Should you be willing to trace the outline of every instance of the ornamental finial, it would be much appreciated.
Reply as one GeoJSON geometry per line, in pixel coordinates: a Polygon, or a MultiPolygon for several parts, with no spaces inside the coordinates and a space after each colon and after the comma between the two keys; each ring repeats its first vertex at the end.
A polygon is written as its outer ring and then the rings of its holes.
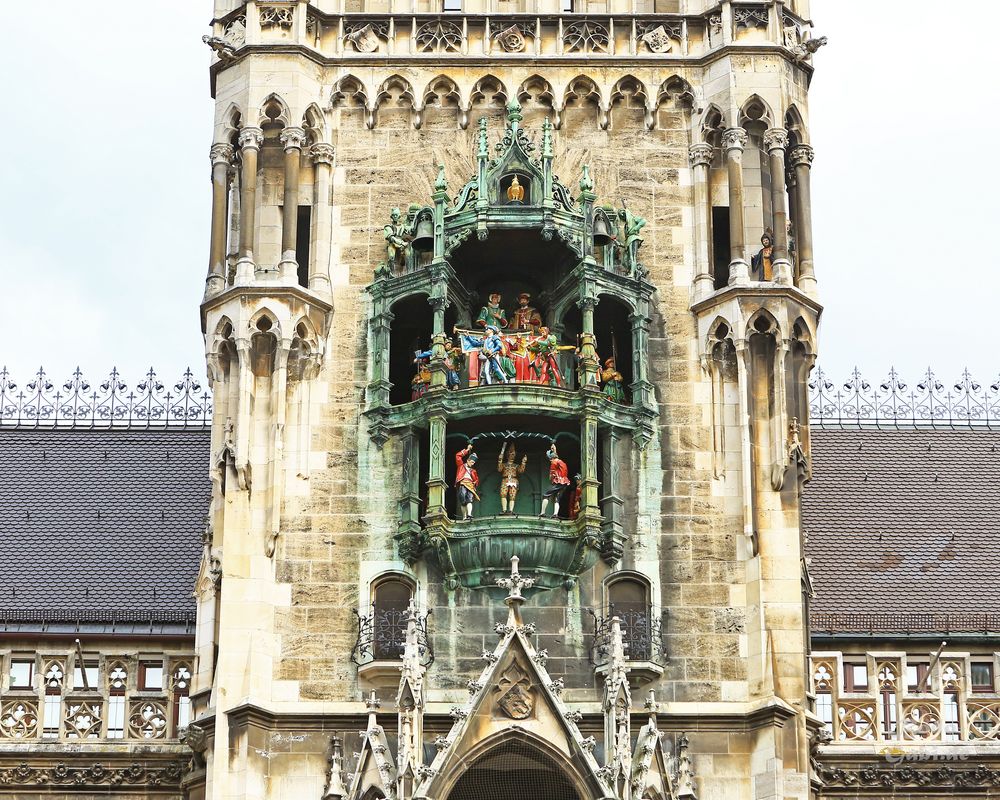
{"type": "Polygon", "coordinates": [[[513,125],[522,121],[523,117],[522,112],[522,107],[516,98],[513,98],[506,106],[508,121],[513,125]]]}
{"type": "Polygon", "coordinates": [[[481,160],[489,157],[488,139],[487,130],[487,119],[484,117],[480,117],[478,125],[478,156],[481,160]]]}
{"type": "Polygon", "coordinates": [[[541,154],[543,158],[553,158],[552,137],[552,121],[547,117],[545,117],[542,124],[542,152],[541,154]]]}
{"type": "Polygon", "coordinates": [[[434,187],[435,191],[439,192],[443,192],[447,190],[447,181],[445,175],[445,166],[443,163],[438,166],[438,175],[434,187]]]}
{"type": "Polygon", "coordinates": [[[590,174],[590,170],[589,165],[584,164],[582,168],[582,176],[580,180],[579,186],[582,191],[588,192],[592,192],[595,184],[590,174]]]}
{"type": "Polygon", "coordinates": [[[534,584],[534,579],[529,577],[522,577],[518,569],[519,559],[517,555],[511,556],[511,574],[509,578],[499,578],[496,582],[499,587],[508,589],[509,593],[504,602],[513,609],[517,605],[524,602],[524,598],[521,592],[521,588],[531,588],[534,584]]]}

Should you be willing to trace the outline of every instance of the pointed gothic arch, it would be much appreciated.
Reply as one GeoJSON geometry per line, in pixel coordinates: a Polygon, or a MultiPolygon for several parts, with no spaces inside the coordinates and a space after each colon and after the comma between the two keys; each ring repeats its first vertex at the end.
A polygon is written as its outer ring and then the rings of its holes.
{"type": "Polygon", "coordinates": [[[316,102],[310,104],[302,115],[301,126],[308,134],[311,143],[322,142],[327,141],[325,116],[316,102]]]}
{"type": "Polygon", "coordinates": [[[796,144],[805,144],[809,142],[808,130],[804,119],[797,105],[792,104],[787,110],[784,116],[784,126],[789,133],[791,140],[796,144]]]}
{"type": "Polygon", "coordinates": [[[718,146],[722,132],[726,126],[725,116],[719,107],[713,103],[708,106],[702,114],[698,123],[697,140],[699,141],[718,146]]]}
{"type": "Polygon", "coordinates": [[[609,95],[609,107],[612,119],[612,126],[616,110],[629,110],[642,115],[646,129],[653,129],[655,122],[652,111],[653,107],[650,94],[644,83],[633,75],[629,74],[619,79],[613,86],[609,95]]]}
{"type": "Polygon", "coordinates": [[[503,733],[486,742],[483,751],[469,761],[445,796],[446,800],[523,800],[527,786],[548,800],[583,800],[591,795],[575,779],[561,755],[549,748],[536,736],[526,731],[514,729],[503,733]]]}
{"type": "Polygon", "coordinates": [[[399,111],[408,109],[411,114],[417,109],[416,95],[410,82],[398,74],[394,74],[385,79],[380,85],[373,102],[373,110],[376,115],[391,110],[399,111]]]}
{"type": "Polygon", "coordinates": [[[368,108],[368,92],[363,82],[354,75],[348,74],[337,80],[332,89],[330,97],[330,108],[351,107],[368,108]]]}
{"type": "Polygon", "coordinates": [[[264,125],[277,123],[286,128],[290,123],[292,115],[288,105],[285,100],[276,93],[271,93],[259,104],[258,123],[258,127],[263,127],[264,125]]]}
{"type": "Polygon", "coordinates": [[[480,106],[502,110],[510,96],[506,85],[498,78],[492,74],[487,74],[477,80],[473,86],[469,96],[469,107],[480,106]]]}
{"type": "Polygon", "coordinates": [[[218,141],[221,142],[235,143],[236,139],[243,124],[244,115],[241,109],[235,103],[231,103],[224,114],[221,119],[221,132],[218,141]]]}
{"type": "Polygon", "coordinates": [[[762,98],[757,94],[753,94],[741,105],[738,115],[738,124],[742,127],[746,127],[758,123],[767,127],[772,127],[775,117],[770,105],[762,98]]]}

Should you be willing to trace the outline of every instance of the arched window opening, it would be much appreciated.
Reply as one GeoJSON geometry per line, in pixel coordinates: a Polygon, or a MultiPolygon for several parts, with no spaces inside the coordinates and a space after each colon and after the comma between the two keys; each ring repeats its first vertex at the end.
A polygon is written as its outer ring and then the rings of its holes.
{"type": "Polygon", "coordinates": [[[489,751],[472,765],[459,779],[448,796],[448,800],[524,800],[535,797],[547,800],[579,800],[579,794],[564,771],[541,751],[521,741],[511,741],[489,751]]]}
{"type": "Polygon", "coordinates": [[[273,330],[273,321],[268,316],[261,316],[257,321],[254,327],[255,329],[251,337],[251,365],[253,374],[259,378],[272,376],[277,346],[277,339],[273,330]]]}
{"type": "Polygon", "coordinates": [[[406,296],[391,307],[392,318],[390,335],[389,356],[390,404],[397,405],[421,398],[430,384],[429,356],[421,358],[418,354],[427,353],[430,349],[433,324],[433,312],[425,294],[406,296]]]}
{"type": "Polygon", "coordinates": [[[626,650],[626,658],[631,661],[650,661],[653,655],[652,616],[648,584],[637,577],[627,576],[613,581],[608,586],[609,617],[618,617],[626,650]]]}
{"type": "Polygon", "coordinates": [[[602,392],[611,400],[624,404],[630,400],[630,387],[634,379],[633,360],[632,324],[630,320],[631,310],[628,304],[610,295],[601,295],[594,313],[594,331],[597,341],[597,349],[600,360],[600,375],[602,392]]]}
{"type": "Polygon", "coordinates": [[[372,586],[373,610],[372,626],[373,640],[372,645],[375,660],[395,660],[402,654],[406,629],[406,615],[414,590],[412,582],[401,576],[391,575],[380,579],[372,586]]]}

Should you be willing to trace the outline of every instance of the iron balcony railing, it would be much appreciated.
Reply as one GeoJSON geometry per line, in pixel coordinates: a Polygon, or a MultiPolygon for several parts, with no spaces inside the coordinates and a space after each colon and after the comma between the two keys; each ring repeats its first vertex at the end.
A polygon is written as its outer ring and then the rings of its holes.
{"type": "Polygon", "coordinates": [[[663,635],[663,622],[666,612],[652,605],[637,609],[632,607],[616,607],[613,603],[599,613],[588,609],[593,619],[593,639],[590,651],[591,664],[599,667],[608,663],[611,656],[612,619],[617,617],[621,628],[626,660],[632,662],[646,661],[663,665],[666,661],[666,650],[663,635]]]}
{"type": "MultiPolygon", "coordinates": [[[[352,651],[352,661],[359,666],[375,661],[398,661],[402,655],[406,636],[408,609],[382,608],[373,605],[368,615],[362,615],[356,610],[358,629],[356,642],[352,651]]],[[[428,618],[432,612],[417,615],[417,638],[422,664],[427,667],[433,662],[434,656],[428,633],[428,618]]]]}

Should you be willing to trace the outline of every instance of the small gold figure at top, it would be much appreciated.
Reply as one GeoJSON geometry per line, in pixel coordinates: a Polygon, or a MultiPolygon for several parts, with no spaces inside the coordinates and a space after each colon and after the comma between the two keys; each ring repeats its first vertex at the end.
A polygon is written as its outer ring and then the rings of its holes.
{"type": "Polygon", "coordinates": [[[515,174],[511,183],[507,190],[507,198],[509,202],[523,202],[525,194],[524,187],[519,182],[517,175],[515,174]]]}

